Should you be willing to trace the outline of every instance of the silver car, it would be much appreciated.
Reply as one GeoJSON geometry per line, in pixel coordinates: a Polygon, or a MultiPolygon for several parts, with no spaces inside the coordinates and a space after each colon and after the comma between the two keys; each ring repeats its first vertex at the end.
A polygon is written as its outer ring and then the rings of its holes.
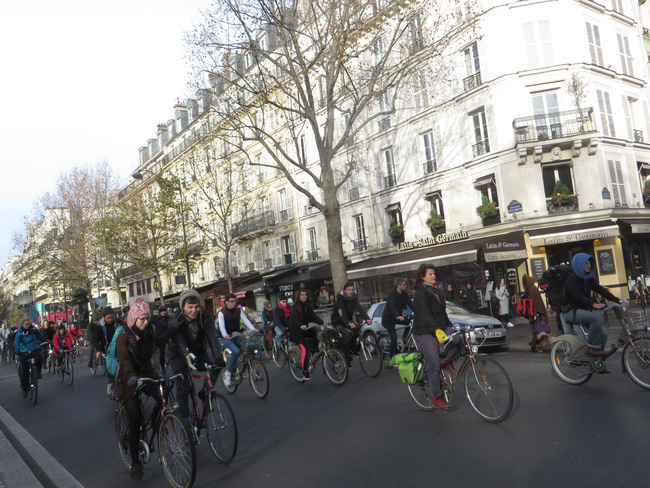
{"type": "MultiPolygon", "coordinates": [[[[498,319],[485,315],[473,313],[454,303],[446,302],[446,308],[447,314],[452,324],[462,326],[469,325],[473,328],[479,328],[481,327],[486,329],[486,335],[472,331],[471,334],[472,343],[482,348],[487,348],[508,347],[507,334],[506,330],[498,319]]],[[[362,335],[373,333],[376,336],[387,330],[382,326],[382,315],[387,302],[380,302],[371,306],[368,312],[369,317],[372,319],[372,324],[363,326],[361,330],[362,335]]],[[[397,325],[398,342],[402,341],[402,331],[405,326],[397,325]]],[[[407,315],[413,315],[412,309],[408,308],[403,312],[407,315]]]]}

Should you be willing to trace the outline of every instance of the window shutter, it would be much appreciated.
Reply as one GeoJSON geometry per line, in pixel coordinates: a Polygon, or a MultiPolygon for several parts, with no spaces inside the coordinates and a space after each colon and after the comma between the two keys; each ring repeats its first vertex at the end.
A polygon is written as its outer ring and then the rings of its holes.
{"type": "Polygon", "coordinates": [[[296,250],[295,235],[290,233],[289,238],[289,251],[291,255],[292,263],[296,263],[297,262],[296,257],[296,250]]]}
{"type": "Polygon", "coordinates": [[[286,192],[286,201],[288,218],[289,220],[293,219],[293,210],[290,187],[289,187],[286,192]]]}
{"type": "Polygon", "coordinates": [[[633,129],[631,120],[630,107],[629,101],[626,95],[622,95],[622,103],[624,110],[626,125],[628,132],[628,139],[633,140],[633,129]]]}
{"type": "Polygon", "coordinates": [[[526,23],[523,25],[524,31],[524,39],[525,43],[528,62],[528,67],[533,68],[539,66],[539,58],[538,54],[534,23],[526,23]]]}
{"type": "Polygon", "coordinates": [[[272,239],[272,258],[274,267],[281,266],[282,264],[282,255],[280,237],[272,239]]]}
{"type": "Polygon", "coordinates": [[[608,167],[608,171],[610,178],[612,189],[612,194],[614,202],[617,206],[627,206],[627,200],[623,180],[622,170],[620,161],[609,160],[607,161],[608,167]]]}

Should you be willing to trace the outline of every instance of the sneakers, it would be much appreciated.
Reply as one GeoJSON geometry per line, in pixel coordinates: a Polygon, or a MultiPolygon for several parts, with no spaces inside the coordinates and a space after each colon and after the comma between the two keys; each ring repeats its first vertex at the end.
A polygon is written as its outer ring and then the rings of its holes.
{"type": "Polygon", "coordinates": [[[131,478],[136,480],[140,480],[142,478],[143,474],[143,468],[142,464],[136,463],[132,465],[131,470],[131,478]]]}
{"type": "Polygon", "coordinates": [[[21,398],[26,398],[28,396],[29,392],[28,390],[21,390],[21,398]]]}
{"type": "Polygon", "coordinates": [[[434,407],[437,408],[450,408],[451,404],[444,399],[445,398],[441,396],[439,397],[435,397],[434,400],[434,407]]]}
{"type": "Polygon", "coordinates": [[[507,325],[508,328],[510,328],[514,327],[514,324],[512,322],[508,322],[507,325]]]}
{"type": "Polygon", "coordinates": [[[586,353],[587,354],[593,356],[604,356],[605,354],[606,353],[602,350],[589,347],[587,347],[585,351],[586,353]]]}
{"type": "Polygon", "coordinates": [[[231,386],[231,373],[227,371],[226,370],[223,374],[223,380],[224,386],[229,387],[231,386]]]}

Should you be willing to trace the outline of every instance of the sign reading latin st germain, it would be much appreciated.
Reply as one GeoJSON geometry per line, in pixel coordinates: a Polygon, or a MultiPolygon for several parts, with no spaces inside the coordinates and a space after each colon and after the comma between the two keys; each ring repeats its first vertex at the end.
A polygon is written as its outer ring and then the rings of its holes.
{"type": "Polygon", "coordinates": [[[398,251],[404,251],[427,247],[450,242],[467,239],[470,235],[465,231],[462,230],[456,233],[440,234],[440,235],[422,238],[416,241],[409,241],[398,244],[398,251]]]}

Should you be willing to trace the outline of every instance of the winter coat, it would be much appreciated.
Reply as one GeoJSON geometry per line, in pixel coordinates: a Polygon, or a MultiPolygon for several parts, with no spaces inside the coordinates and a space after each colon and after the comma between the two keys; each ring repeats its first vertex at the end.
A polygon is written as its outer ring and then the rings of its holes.
{"type": "Polygon", "coordinates": [[[472,312],[476,312],[479,308],[478,299],[475,288],[473,286],[469,289],[465,288],[461,289],[459,293],[460,304],[472,312]]]}
{"type": "Polygon", "coordinates": [[[370,320],[365,310],[361,306],[357,296],[355,293],[351,298],[346,296],[343,289],[336,296],[335,307],[332,314],[331,319],[332,324],[337,325],[346,325],[353,321],[355,311],[360,315],[363,320],[370,320]]]}
{"type": "Polygon", "coordinates": [[[413,320],[413,333],[417,335],[430,334],[435,335],[435,331],[438,329],[444,330],[452,325],[446,313],[446,303],[442,291],[435,286],[423,285],[415,291],[413,302],[414,319],[413,320]]]}
{"type": "Polygon", "coordinates": [[[404,310],[407,306],[413,309],[413,304],[411,298],[405,291],[398,293],[396,288],[392,288],[388,293],[386,299],[386,304],[382,314],[382,324],[385,328],[385,325],[394,326],[397,320],[397,316],[401,316],[404,314],[404,310]]]}
{"type": "Polygon", "coordinates": [[[96,351],[106,352],[106,350],[111,341],[116,329],[120,326],[124,326],[123,322],[116,318],[113,324],[106,324],[103,316],[93,328],[92,337],[92,343],[96,351]]]}
{"type": "Polygon", "coordinates": [[[619,303],[621,301],[609,291],[598,283],[593,276],[595,272],[596,266],[594,258],[586,253],[577,253],[572,260],[572,272],[567,275],[564,282],[565,292],[565,299],[568,305],[573,309],[580,309],[591,310],[595,301],[592,295],[594,291],[609,300],[619,303]],[[591,261],[591,271],[587,274],[583,271],[587,261],[591,261]]]}
{"type": "Polygon", "coordinates": [[[67,349],[71,349],[73,346],[72,342],[72,338],[66,333],[63,337],[57,333],[53,339],[53,350],[54,354],[58,359],[59,355],[58,351],[63,348],[67,349]]]}
{"type": "Polygon", "coordinates": [[[26,330],[21,326],[19,326],[15,337],[15,351],[18,353],[26,353],[34,351],[40,347],[40,343],[45,341],[41,332],[32,325],[26,330]]]}
{"type": "Polygon", "coordinates": [[[274,326],[279,328],[285,332],[289,327],[291,322],[290,317],[286,315],[286,311],[279,305],[273,309],[274,315],[274,326]]]}
{"type": "Polygon", "coordinates": [[[534,317],[538,314],[542,314],[548,323],[548,316],[545,304],[543,299],[537,287],[536,287],[534,279],[530,276],[526,275],[524,278],[525,294],[532,300],[533,304],[533,314],[529,321],[534,320],[534,317]]]}
{"type": "Polygon", "coordinates": [[[169,326],[165,332],[161,335],[157,344],[160,346],[169,340],[170,354],[172,358],[179,357],[185,358],[190,351],[198,357],[206,348],[206,342],[212,353],[212,357],[215,358],[220,354],[217,331],[212,316],[202,308],[200,312],[195,320],[191,320],[182,311],[178,316],[174,316],[170,321],[169,326]]]}
{"type": "Polygon", "coordinates": [[[499,300],[498,316],[502,316],[506,315],[510,313],[509,300],[509,293],[505,284],[498,287],[494,292],[495,295],[499,300]]]}
{"type": "Polygon", "coordinates": [[[299,300],[297,300],[292,307],[290,316],[289,335],[289,341],[297,343],[303,343],[305,332],[301,327],[303,325],[309,325],[309,323],[316,323],[321,325],[325,322],[321,318],[316,315],[310,303],[304,303],[299,300]]]}
{"type": "Polygon", "coordinates": [[[154,316],[151,322],[153,326],[154,332],[156,336],[161,336],[168,327],[170,322],[170,316],[168,315],[164,317],[160,315],[154,316]]]}
{"type": "Polygon", "coordinates": [[[151,362],[154,351],[154,345],[155,341],[153,327],[149,326],[143,331],[135,328],[125,327],[123,329],[124,333],[118,335],[116,342],[116,353],[119,365],[116,381],[116,394],[119,400],[123,402],[134,397],[136,392],[136,386],[127,384],[130,377],[135,377],[140,378],[144,377],[156,379],[161,378],[155,370],[151,362]]]}

